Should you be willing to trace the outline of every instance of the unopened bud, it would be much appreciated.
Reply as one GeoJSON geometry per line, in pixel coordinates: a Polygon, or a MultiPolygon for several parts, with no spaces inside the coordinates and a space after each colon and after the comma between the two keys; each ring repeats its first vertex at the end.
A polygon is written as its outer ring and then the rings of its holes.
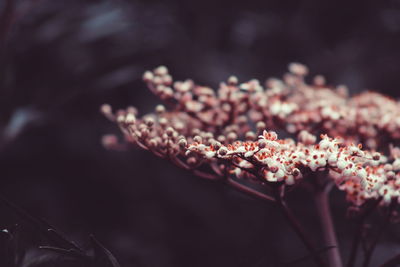
{"type": "Polygon", "coordinates": [[[224,156],[228,153],[228,149],[225,147],[221,147],[218,151],[218,155],[223,156],[224,156]]]}
{"type": "Polygon", "coordinates": [[[223,135],[221,135],[217,137],[217,140],[222,143],[224,143],[226,141],[226,137],[223,135]]]}
{"type": "Polygon", "coordinates": [[[179,144],[180,148],[184,149],[185,147],[186,149],[187,143],[186,139],[181,139],[178,141],[178,146],[179,144]]]}
{"type": "Polygon", "coordinates": [[[380,160],[380,154],[378,153],[374,153],[373,156],[373,160],[377,161],[380,160]]]}
{"type": "Polygon", "coordinates": [[[317,86],[324,86],[326,82],[324,76],[320,75],[318,75],[314,77],[314,84],[317,86]]]}
{"type": "Polygon", "coordinates": [[[308,69],[305,65],[298,63],[292,63],[290,64],[289,65],[289,71],[294,74],[296,75],[303,76],[307,75],[308,71],[308,69]]]}
{"type": "Polygon", "coordinates": [[[140,131],[141,135],[142,138],[146,138],[149,134],[149,131],[146,127],[145,129],[141,129],[140,131]]]}
{"type": "Polygon", "coordinates": [[[105,148],[109,149],[116,145],[118,142],[118,140],[116,136],[114,135],[110,134],[108,135],[104,135],[101,140],[102,144],[105,148]]]}
{"type": "Polygon", "coordinates": [[[296,177],[300,174],[300,170],[298,168],[294,168],[292,171],[292,175],[296,177]]]}
{"type": "Polygon", "coordinates": [[[136,118],[134,114],[130,113],[128,113],[125,118],[125,123],[128,124],[134,124],[136,122],[136,118]]]}
{"type": "Polygon", "coordinates": [[[162,80],[165,85],[171,85],[173,81],[171,76],[167,74],[163,76],[162,80]]]}
{"type": "Polygon", "coordinates": [[[262,121],[258,121],[260,122],[257,122],[256,127],[258,131],[262,131],[266,128],[266,124],[262,121]]]}
{"type": "Polygon", "coordinates": [[[129,106],[128,108],[127,106],[126,113],[131,113],[135,115],[135,116],[138,115],[138,111],[137,108],[133,107],[134,106],[129,106]]]}
{"type": "Polygon", "coordinates": [[[246,140],[254,140],[256,136],[253,132],[249,131],[250,132],[246,132],[245,136],[246,140]]]}
{"type": "Polygon", "coordinates": [[[163,97],[167,98],[171,98],[173,95],[173,90],[169,87],[165,87],[165,89],[163,91],[163,97]]]}
{"type": "Polygon", "coordinates": [[[117,114],[117,121],[118,123],[122,123],[125,122],[125,116],[123,114],[119,114],[118,116],[117,114]]]}
{"type": "Polygon", "coordinates": [[[201,137],[197,135],[197,137],[196,135],[193,139],[193,141],[198,143],[202,143],[202,138],[201,137]]]}
{"type": "Polygon", "coordinates": [[[166,134],[170,137],[172,136],[175,131],[174,130],[172,127],[168,127],[166,130],[166,134]]]}
{"type": "Polygon", "coordinates": [[[218,150],[221,146],[222,144],[220,142],[216,141],[215,140],[212,144],[212,145],[214,148],[214,149],[218,150]]]}
{"type": "Polygon", "coordinates": [[[153,73],[149,71],[146,71],[143,75],[142,79],[146,82],[147,82],[151,81],[154,77],[153,73]]]}
{"type": "Polygon", "coordinates": [[[197,161],[198,160],[194,157],[189,157],[187,160],[187,164],[192,167],[192,166],[196,165],[197,161]]]}
{"type": "Polygon", "coordinates": [[[160,76],[168,74],[168,69],[164,66],[161,66],[157,67],[154,71],[154,72],[156,75],[160,75],[160,76]]]}
{"type": "Polygon", "coordinates": [[[100,109],[103,114],[108,115],[112,113],[112,107],[108,104],[103,104],[100,109]]]}
{"type": "Polygon", "coordinates": [[[229,134],[228,132],[227,138],[229,142],[231,142],[237,139],[237,134],[234,132],[230,132],[229,134]]]}
{"type": "Polygon", "coordinates": [[[228,79],[228,84],[234,86],[232,85],[237,85],[238,83],[238,78],[235,76],[230,76],[228,79]]]}
{"type": "Polygon", "coordinates": [[[158,143],[156,139],[152,138],[149,142],[149,145],[152,147],[157,147],[158,143]]]}
{"type": "Polygon", "coordinates": [[[262,149],[263,148],[265,148],[267,144],[265,140],[264,139],[260,139],[259,141],[258,139],[258,147],[262,149]]]}
{"type": "Polygon", "coordinates": [[[146,117],[144,120],[145,124],[149,127],[152,127],[154,124],[154,119],[151,117],[146,117]]]}
{"type": "Polygon", "coordinates": [[[159,121],[160,126],[165,127],[167,125],[168,121],[166,118],[160,118],[159,121]]]}
{"type": "Polygon", "coordinates": [[[162,105],[157,105],[155,111],[156,109],[157,114],[163,114],[165,111],[165,107],[162,105]]]}

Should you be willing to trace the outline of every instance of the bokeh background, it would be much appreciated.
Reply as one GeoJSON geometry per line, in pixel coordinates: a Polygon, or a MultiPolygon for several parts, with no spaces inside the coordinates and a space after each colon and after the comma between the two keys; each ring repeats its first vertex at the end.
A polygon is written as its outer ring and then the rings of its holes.
{"type": "MultiPolygon", "coordinates": [[[[150,112],[158,102],[141,81],[142,72],[166,64],[176,79],[192,78],[199,83],[216,87],[220,81],[235,73],[242,81],[254,78],[262,80],[272,76],[279,77],[286,71],[289,62],[300,62],[309,66],[312,75],[323,74],[330,85],[347,84],[353,94],[369,88],[397,98],[400,94],[400,1],[321,1],[315,0],[285,1],[137,0],[133,1],[45,0],[1,0],[0,6],[0,194],[38,218],[43,218],[64,231],[69,238],[85,244],[89,234],[94,234],[116,257],[122,266],[165,267],[190,266],[279,266],[306,255],[306,251],[275,208],[237,192],[223,185],[199,179],[141,150],[121,152],[106,151],[100,144],[102,134],[118,133],[118,129],[99,114],[99,105],[109,103],[120,109],[133,104],[143,113],[150,112]]],[[[289,201],[308,229],[320,244],[319,229],[311,199],[300,192],[291,195],[289,201]]],[[[341,194],[334,191],[333,209],[344,256],[348,255],[348,245],[353,227],[346,217],[346,205],[341,194]]],[[[400,232],[396,227],[390,227],[383,237],[374,257],[372,267],[400,250],[400,232]]],[[[0,228],[7,228],[19,221],[11,211],[0,204],[0,228]]],[[[41,244],[33,232],[30,246],[41,244]]],[[[310,266],[311,262],[306,261],[292,266],[310,266]]]]}

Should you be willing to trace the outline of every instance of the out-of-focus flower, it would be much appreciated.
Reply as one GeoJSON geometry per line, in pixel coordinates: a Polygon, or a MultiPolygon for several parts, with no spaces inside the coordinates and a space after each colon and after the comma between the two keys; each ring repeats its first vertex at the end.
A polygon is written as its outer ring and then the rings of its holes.
{"type": "MultiPolygon", "coordinates": [[[[157,106],[155,112],[139,117],[136,109],[130,108],[113,113],[110,106],[104,105],[101,110],[111,120],[116,122],[124,134],[126,140],[169,160],[181,167],[207,178],[224,179],[231,175],[267,186],[277,182],[291,185],[317,172],[327,171],[339,188],[347,193],[347,199],[356,205],[360,205],[368,199],[382,197],[387,204],[393,199],[398,199],[400,162],[396,152],[398,148],[391,147],[392,154],[397,156],[390,162],[387,158],[375,151],[398,139],[400,106],[397,101],[376,93],[368,92],[349,98],[344,87],[332,88],[326,86],[323,77],[316,77],[313,85],[305,84],[304,77],[308,72],[306,67],[295,62],[289,66],[290,72],[284,76],[284,80],[269,80],[264,89],[256,79],[239,84],[238,79],[233,75],[215,91],[208,87],[196,85],[192,80],[174,82],[166,67],[162,66],[144,73],[143,78],[150,90],[162,100],[165,104],[157,106]],[[277,133],[271,130],[285,131],[289,134],[297,134],[297,141],[293,138],[279,139],[277,133]],[[317,135],[321,135],[321,139],[317,143],[317,135]],[[361,143],[368,149],[363,151],[361,143]],[[328,136],[339,136],[334,138],[328,136]]],[[[108,137],[103,140],[107,147],[117,146],[115,138],[108,137]]]]}

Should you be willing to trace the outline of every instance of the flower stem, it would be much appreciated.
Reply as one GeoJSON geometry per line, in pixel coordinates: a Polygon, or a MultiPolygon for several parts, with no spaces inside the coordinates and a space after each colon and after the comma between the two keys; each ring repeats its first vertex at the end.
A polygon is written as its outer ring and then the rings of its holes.
{"type": "Polygon", "coordinates": [[[319,216],[323,232],[323,236],[324,242],[327,247],[332,247],[327,251],[329,262],[329,266],[336,267],[341,267],[343,266],[336,235],[330,210],[329,202],[329,198],[330,186],[326,185],[325,187],[315,192],[315,202],[319,216]]]}
{"type": "Polygon", "coordinates": [[[230,178],[229,177],[226,181],[229,185],[238,190],[242,192],[246,193],[251,196],[271,202],[275,202],[276,200],[272,197],[256,190],[248,186],[238,182],[230,178]]]}
{"type": "Polygon", "coordinates": [[[318,267],[325,266],[326,266],[322,258],[315,247],[313,243],[310,239],[305,232],[296,216],[293,213],[283,198],[279,190],[276,190],[275,194],[275,198],[277,201],[278,206],[289,223],[289,224],[293,229],[311,254],[314,260],[314,261],[318,267]]]}
{"type": "Polygon", "coordinates": [[[362,266],[364,267],[368,267],[372,258],[373,253],[375,248],[378,243],[379,239],[383,233],[387,226],[390,222],[391,216],[396,204],[397,203],[393,201],[388,208],[386,217],[382,223],[380,228],[379,229],[377,234],[371,244],[367,250],[365,254],[364,261],[362,266]]]}
{"type": "Polygon", "coordinates": [[[383,198],[379,198],[377,199],[369,202],[365,204],[363,208],[360,212],[356,219],[356,225],[355,229],[356,231],[353,240],[349,259],[346,266],[351,267],[355,266],[356,261],[357,257],[358,248],[360,243],[365,221],[367,218],[378,205],[382,199],[383,198]]]}

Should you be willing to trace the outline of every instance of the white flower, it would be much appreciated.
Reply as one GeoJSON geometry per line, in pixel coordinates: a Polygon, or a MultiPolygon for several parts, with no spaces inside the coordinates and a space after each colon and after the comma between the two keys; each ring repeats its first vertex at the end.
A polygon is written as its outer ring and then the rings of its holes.
{"type": "Polygon", "coordinates": [[[342,159],[339,159],[337,162],[337,167],[341,170],[345,169],[348,164],[347,162],[342,159]]]}
{"type": "Polygon", "coordinates": [[[353,168],[347,167],[343,170],[342,175],[345,176],[353,176],[354,170],[353,168]]]}
{"type": "Polygon", "coordinates": [[[209,159],[213,158],[216,154],[216,152],[214,151],[208,151],[205,153],[205,157],[209,159]]]}
{"type": "Polygon", "coordinates": [[[244,155],[244,157],[248,158],[254,155],[255,151],[247,151],[244,155]]]}
{"type": "Polygon", "coordinates": [[[293,185],[295,183],[295,179],[294,179],[293,175],[288,175],[287,179],[286,180],[286,184],[291,185],[293,185]]]}
{"type": "Polygon", "coordinates": [[[241,146],[236,149],[228,152],[227,155],[231,155],[243,153],[247,152],[244,146],[241,146]]]}
{"type": "Polygon", "coordinates": [[[279,170],[275,173],[275,177],[276,177],[278,181],[281,181],[285,175],[284,171],[281,169],[277,169],[279,170]]]}
{"type": "Polygon", "coordinates": [[[394,162],[392,163],[393,169],[393,171],[399,171],[400,169],[400,158],[396,158],[394,162]]]}
{"type": "Polygon", "coordinates": [[[316,169],[320,166],[317,165],[315,161],[311,161],[308,165],[308,166],[312,171],[316,171],[316,169]]]}
{"type": "Polygon", "coordinates": [[[227,155],[228,151],[228,150],[227,148],[223,146],[224,147],[220,147],[218,150],[218,156],[222,157],[226,155],[227,155]]]}
{"type": "Polygon", "coordinates": [[[279,101],[275,101],[270,107],[270,113],[271,111],[272,115],[276,115],[280,113],[282,108],[281,107],[281,102],[279,101]]]}
{"type": "Polygon", "coordinates": [[[329,165],[335,165],[337,163],[338,159],[338,158],[337,154],[332,153],[329,157],[328,160],[329,165]]]}
{"type": "Polygon", "coordinates": [[[361,169],[357,169],[356,174],[360,179],[365,180],[367,177],[367,171],[363,168],[359,168],[361,169]]]}
{"type": "Polygon", "coordinates": [[[276,182],[277,180],[275,175],[274,174],[274,173],[268,171],[267,173],[266,171],[266,174],[265,179],[270,182],[276,182]]]}
{"type": "Polygon", "coordinates": [[[242,160],[238,165],[239,167],[249,169],[249,168],[253,168],[254,167],[253,164],[252,164],[249,162],[245,160],[242,160]]]}
{"type": "Polygon", "coordinates": [[[383,197],[383,201],[386,203],[390,203],[393,195],[393,191],[391,187],[388,185],[384,185],[378,190],[379,195],[383,197]]]}
{"type": "Polygon", "coordinates": [[[320,149],[325,150],[323,149],[328,149],[331,145],[331,141],[327,138],[323,138],[319,143],[320,149]]]}

